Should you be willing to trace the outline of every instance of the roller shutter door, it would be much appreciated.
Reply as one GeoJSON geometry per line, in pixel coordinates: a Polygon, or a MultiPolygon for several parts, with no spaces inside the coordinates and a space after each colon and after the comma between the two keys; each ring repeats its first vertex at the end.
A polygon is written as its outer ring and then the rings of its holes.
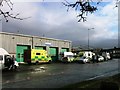
{"type": "Polygon", "coordinates": [[[63,53],[64,52],[68,52],[69,51],[68,48],[62,48],[60,52],[63,53]]]}
{"type": "Polygon", "coordinates": [[[50,47],[50,51],[49,49],[50,52],[49,52],[52,59],[52,61],[57,61],[58,59],[58,48],[50,47]]]}
{"type": "Polygon", "coordinates": [[[19,45],[17,45],[16,50],[16,58],[17,62],[24,62],[24,50],[26,50],[30,49],[30,46],[27,46],[23,45],[25,46],[19,45]]]}

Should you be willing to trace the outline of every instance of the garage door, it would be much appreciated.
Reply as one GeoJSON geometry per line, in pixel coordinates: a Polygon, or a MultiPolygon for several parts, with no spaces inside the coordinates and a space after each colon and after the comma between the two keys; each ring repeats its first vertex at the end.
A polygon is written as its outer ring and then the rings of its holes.
{"type": "Polygon", "coordinates": [[[67,48],[62,48],[60,52],[63,53],[64,52],[68,52],[70,50],[67,48]]]}
{"type": "Polygon", "coordinates": [[[24,62],[24,56],[23,58],[24,54],[24,50],[30,49],[30,46],[27,46],[17,45],[16,50],[16,58],[17,62],[24,62]]]}
{"type": "Polygon", "coordinates": [[[52,61],[57,61],[58,59],[58,48],[56,48],[50,47],[50,51],[49,49],[50,53],[50,55],[52,59],[52,61]]]}

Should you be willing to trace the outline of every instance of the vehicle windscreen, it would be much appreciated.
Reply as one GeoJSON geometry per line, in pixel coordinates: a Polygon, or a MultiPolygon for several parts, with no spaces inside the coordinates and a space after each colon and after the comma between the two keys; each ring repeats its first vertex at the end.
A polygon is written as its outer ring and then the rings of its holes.
{"type": "Polygon", "coordinates": [[[4,60],[3,59],[3,55],[0,55],[0,61],[4,60]]]}
{"type": "Polygon", "coordinates": [[[5,59],[8,59],[12,57],[9,55],[5,55],[5,59]]]}
{"type": "Polygon", "coordinates": [[[4,56],[5,60],[4,65],[7,66],[9,66],[11,63],[11,56],[10,55],[6,55],[4,56]]]}
{"type": "Polygon", "coordinates": [[[87,57],[83,56],[82,55],[81,59],[85,59],[87,57]]]}
{"type": "Polygon", "coordinates": [[[5,63],[10,61],[11,60],[11,56],[10,55],[6,55],[4,56],[5,60],[5,63]]]}
{"type": "Polygon", "coordinates": [[[73,57],[73,55],[66,55],[66,57],[73,57]]]}

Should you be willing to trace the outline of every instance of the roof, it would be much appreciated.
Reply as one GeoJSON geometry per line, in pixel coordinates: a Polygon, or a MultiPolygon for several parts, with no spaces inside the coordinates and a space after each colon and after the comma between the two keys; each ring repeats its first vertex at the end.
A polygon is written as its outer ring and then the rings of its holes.
{"type": "Polygon", "coordinates": [[[64,55],[73,55],[73,53],[71,52],[64,52],[64,55]]]}
{"type": "Polygon", "coordinates": [[[0,49],[0,55],[5,55],[5,54],[9,55],[9,54],[5,49],[1,48],[0,49]]]}

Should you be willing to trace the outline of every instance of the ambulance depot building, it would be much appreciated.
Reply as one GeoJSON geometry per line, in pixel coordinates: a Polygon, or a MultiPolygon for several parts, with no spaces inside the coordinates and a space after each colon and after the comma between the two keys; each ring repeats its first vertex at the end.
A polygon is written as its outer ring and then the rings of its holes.
{"type": "Polygon", "coordinates": [[[6,49],[4,50],[8,51],[9,54],[14,55],[16,56],[16,60],[20,63],[24,62],[24,50],[33,49],[39,49],[46,50],[52,58],[53,61],[57,61],[59,58],[60,53],[63,52],[67,51],[71,51],[71,48],[72,42],[67,40],[62,40],[50,38],[43,37],[33,36],[20,34],[8,33],[4,32],[0,32],[0,43],[1,41],[0,47],[6,49]]]}

